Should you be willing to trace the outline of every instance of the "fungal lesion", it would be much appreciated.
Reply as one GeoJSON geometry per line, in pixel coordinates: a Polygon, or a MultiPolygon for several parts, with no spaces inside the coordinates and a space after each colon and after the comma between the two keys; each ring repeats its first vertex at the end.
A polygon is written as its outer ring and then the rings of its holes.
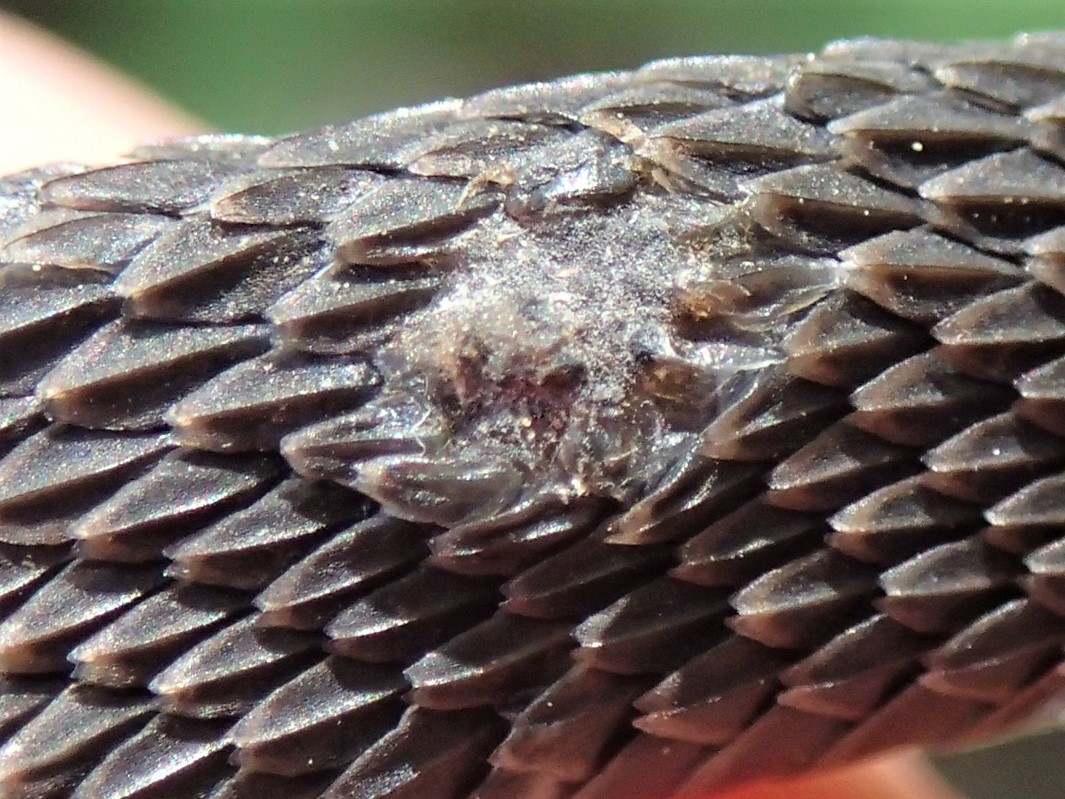
{"type": "MultiPolygon", "coordinates": [[[[700,256],[698,250],[670,236],[655,201],[633,201],[595,213],[518,222],[501,212],[486,229],[465,234],[463,263],[449,271],[433,303],[409,315],[374,359],[383,381],[379,395],[357,413],[362,421],[345,446],[334,447],[329,477],[335,478],[339,459],[349,482],[398,516],[449,526],[497,514],[526,498],[546,493],[569,501],[588,496],[629,503],[667,466],[671,452],[703,426],[713,404],[714,364],[699,357],[674,329],[676,275],[700,256]]],[[[306,430],[286,442],[286,454],[309,473],[317,468],[309,454],[335,428],[329,433],[306,430]]]]}

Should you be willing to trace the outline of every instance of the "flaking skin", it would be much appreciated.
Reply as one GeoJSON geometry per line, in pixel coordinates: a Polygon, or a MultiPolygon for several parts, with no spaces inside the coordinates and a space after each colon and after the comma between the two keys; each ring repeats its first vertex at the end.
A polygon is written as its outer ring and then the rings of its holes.
{"type": "Polygon", "coordinates": [[[1016,728],[1061,699],[1065,675],[1065,35],[951,46],[865,39],[836,43],[814,56],[684,58],[450,100],[278,139],[212,135],[144,147],[114,166],[54,165],[0,179],[0,795],[6,799],[239,799],[689,799],[741,782],[846,763],[901,746],[954,747],[1016,728]]]}

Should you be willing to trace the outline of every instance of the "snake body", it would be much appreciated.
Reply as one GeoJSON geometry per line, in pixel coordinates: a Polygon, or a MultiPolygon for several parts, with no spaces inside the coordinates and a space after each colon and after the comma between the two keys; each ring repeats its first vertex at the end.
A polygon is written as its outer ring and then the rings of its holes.
{"type": "Polygon", "coordinates": [[[107,168],[60,164],[0,179],[0,793],[8,799],[269,799],[632,799],[705,796],[721,786],[857,760],[897,746],[957,746],[1016,726],[1061,698],[1065,676],[1065,35],[951,46],[864,39],[833,44],[817,55],[691,58],[492,91],[281,138],[206,136],[144,147],[107,168]]]}

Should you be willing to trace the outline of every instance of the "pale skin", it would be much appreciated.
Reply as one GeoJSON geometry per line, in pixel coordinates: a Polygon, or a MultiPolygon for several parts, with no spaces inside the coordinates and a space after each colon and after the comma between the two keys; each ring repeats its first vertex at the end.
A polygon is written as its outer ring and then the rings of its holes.
{"type": "MultiPolygon", "coordinates": [[[[58,160],[97,164],[113,161],[139,143],[202,131],[206,126],[154,96],[123,75],[27,24],[0,14],[0,107],[4,112],[0,122],[0,175],[58,160]]],[[[827,774],[818,774],[787,782],[750,785],[712,799],[963,799],[940,781],[920,755],[903,752],[827,774]]]]}

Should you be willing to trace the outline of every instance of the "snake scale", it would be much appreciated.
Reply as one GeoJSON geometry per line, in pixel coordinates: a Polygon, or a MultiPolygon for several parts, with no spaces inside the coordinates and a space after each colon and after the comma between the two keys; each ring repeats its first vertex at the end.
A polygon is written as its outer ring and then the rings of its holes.
{"type": "Polygon", "coordinates": [[[897,746],[955,746],[1012,728],[1061,699],[1065,673],[1065,34],[1036,34],[1006,42],[947,45],[878,40],[839,41],[815,55],[695,57],[490,91],[280,138],[211,135],[146,146],[105,168],[60,163],[0,179],[0,795],[8,799],[570,799],[702,798],[722,786],[857,760],[897,746]]]}

